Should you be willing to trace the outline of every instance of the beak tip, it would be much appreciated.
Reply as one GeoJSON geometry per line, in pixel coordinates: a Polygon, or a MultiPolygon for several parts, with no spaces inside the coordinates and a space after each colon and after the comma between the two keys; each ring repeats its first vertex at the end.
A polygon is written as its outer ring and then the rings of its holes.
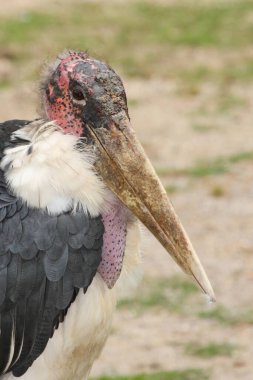
{"type": "Polygon", "coordinates": [[[216,297],[214,292],[212,288],[212,292],[210,295],[210,292],[207,296],[208,298],[208,302],[211,303],[215,303],[216,301],[216,297]]]}
{"type": "Polygon", "coordinates": [[[212,286],[209,290],[208,288],[208,292],[205,292],[204,295],[207,300],[207,302],[211,304],[211,303],[215,303],[216,301],[216,297],[214,292],[212,288],[212,286]]]}
{"type": "Polygon", "coordinates": [[[206,301],[210,304],[216,303],[216,298],[214,292],[212,295],[205,293],[204,295],[206,299],[206,301]]]}
{"type": "Polygon", "coordinates": [[[198,266],[198,270],[191,273],[192,276],[195,281],[202,291],[206,297],[209,303],[215,303],[216,301],[216,299],[214,291],[210,282],[201,264],[199,265],[198,266]]]}

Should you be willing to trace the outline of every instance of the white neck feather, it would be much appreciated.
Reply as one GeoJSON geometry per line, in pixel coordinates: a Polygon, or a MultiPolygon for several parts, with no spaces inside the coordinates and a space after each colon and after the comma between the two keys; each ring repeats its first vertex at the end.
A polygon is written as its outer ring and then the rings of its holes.
{"type": "Polygon", "coordinates": [[[93,166],[95,155],[87,145],[83,144],[82,150],[77,149],[77,144],[82,141],[76,136],[65,134],[52,122],[45,122],[38,120],[16,131],[12,136],[12,140],[19,139],[27,140],[27,144],[7,148],[4,152],[4,156],[1,162],[1,168],[5,171],[6,179],[10,187],[15,194],[23,199],[29,206],[46,209],[51,213],[60,213],[66,211],[79,203],[94,217],[106,209],[111,198],[110,192],[105,187],[94,171],[93,166]]]}

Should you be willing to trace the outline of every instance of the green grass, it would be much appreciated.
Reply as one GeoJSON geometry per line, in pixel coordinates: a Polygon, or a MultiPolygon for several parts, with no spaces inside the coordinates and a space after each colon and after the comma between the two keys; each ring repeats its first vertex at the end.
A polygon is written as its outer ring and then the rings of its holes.
{"type": "Polygon", "coordinates": [[[11,81],[6,79],[1,80],[0,78],[0,90],[5,89],[11,86],[11,81]]]}
{"type": "Polygon", "coordinates": [[[218,198],[223,197],[225,194],[226,193],[223,187],[219,185],[214,185],[211,190],[210,193],[213,197],[218,198]]]}
{"type": "Polygon", "coordinates": [[[56,16],[42,13],[32,12],[33,13],[28,13],[22,17],[6,19],[8,18],[1,18],[0,40],[1,44],[5,42],[6,45],[13,44],[25,43],[25,45],[28,45],[36,40],[38,35],[43,32],[43,30],[47,33],[48,30],[53,27],[61,26],[61,21],[56,16]]]}
{"type": "Polygon", "coordinates": [[[247,103],[245,100],[238,96],[229,93],[229,88],[226,88],[226,90],[221,91],[220,95],[217,98],[216,105],[216,109],[215,111],[219,113],[223,113],[228,111],[233,110],[239,107],[244,107],[247,103]]]}
{"type": "Polygon", "coordinates": [[[211,358],[219,356],[226,356],[230,357],[238,347],[229,343],[223,342],[225,343],[210,342],[206,344],[200,344],[196,342],[192,342],[187,344],[185,348],[185,352],[186,354],[195,356],[203,358],[211,358]]]}
{"type": "MultiPolygon", "coordinates": [[[[174,69],[173,74],[180,78],[181,83],[189,85],[195,86],[207,81],[210,82],[214,82],[219,84],[222,86],[226,86],[234,82],[240,82],[244,83],[253,80],[253,59],[249,57],[245,57],[240,60],[228,61],[225,59],[223,60],[222,52],[221,51],[220,62],[220,66],[215,68],[209,65],[207,61],[205,66],[193,65],[189,62],[188,67],[183,65],[180,67],[174,69]]],[[[230,107],[234,105],[242,102],[243,101],[233,96],[224,96],[224,107],[230,107]]],[[[167,73],[167,77],[173,76],[167,73]]]]}
{"type": "Polygon", "coordinates": [[[213,161],[200,163],[196,163],[194,166],[186,168],[175,168],[177,169],[169,168],[157,168],[156,170],[159,176],[181,176],[200,177],[204,177],[212,175],[223,174],[227,172],[228,171],[228,167],[226,161],[225,163],[222,159],[218,159],[213,161]]]}
{"type": "Polygon", "coordinates": [[[208,372],[200,369],[185,369],[187,370],[177,371],[173,371],[163,372],[151,374],[144,374],[124,376],[119,376],[113,377],[115,376],[103,376],[92,380],[207,380],[210,378],[208,372]]]}
{"type": "Polygon", "coordinates": [[[253,79],[253,59],[251,58],[245,58],[240,63],[240,61],[232,65],[225,66],[220,70],[217,71],[216,74],[219,77],[217,78],[221,80],[225,83],[228,83],[236,81],[246,82],[253,79]]]}
{"type": "Polygon", "coordinates": [[[196,164],[190,167],[176,169],[170,168],[156,168],[157,173],[161,176],[181,176],[200,177],[204,177],[212,175],[216,175],[223,174],[227,172],[231,169],[233,165],[246,161],[253,161],[253,151],[247,151],[245,152],[241,152],[225,157],[220,157],[213,160],[208,161],[204,161],[200,163],[197,162],[196,164]]]}
{"type": "Polygon", "coordinates": [[[236,154],[232,155],[226,159],[228,163],[232,164],[239,163],[243,161],[249,161],[253,160],[253,151],[248,151],[244,152],[240,152],[236,154]]]}
{"type": "Polygon", "coordinates": [[[177,192],[179,189],[179,187],[175,185],[168,185],[164,187],[166,188],[165,189],[168,194],[172,194],[177,192]]]}
{"type": "Polygon", "coordinates": [[[139,99],[135,98],[128,98],[128,106],[131,108],[135,107],[139,105],[139,99]]]}
{"type": "Polygon", "coordinates": [[[208,125],[207,123],[196,123],[192,125],[192,129],[195,131],[202,133],[204,133],[216,130],[218,129],[218,126],[212,123],[211,125],[209,121],[208,125]]]}
{"type": "Polygon", "coordinates": [[[241,325],[253,325],[253,309],[247,309],[233,310],[226,308],[223,306],[213,306],[205,310],[203,310],[204,303],[198,298],[199,290],[187,277],[180,275],[175,275],[170,277],[162,277],[159,279],[148,277],[143,280],[141,284],[135,292],[136,293],[129,298],[124,298],[119,301],[118,306],[119,309],[127,310],[131,310],[138,315],[143,313],[147,310],[155,311],[157,310],[161,310],[182,315],[189,315],[196,316],[202,319],[207,319],[214,320],[224,325],[230,326],[241,325]]]}
{"type": "Polygon", "coordinates": [[[245,110],[246,113],[250,105],[246,96],[238,96],[233,93],[233,86],[226,84],[217,82],[218,83],[212,96],[207,97],[204,102],[201,102],[201,104],[192,114],[198,117],[202,118],[205,116],[206,121],[198,122],[200,121],[195,122],[192,126],[193,130],[197,132],[204,133],[216,130],[216,133],[219,129],[223,129],[221,124],[217,124],[213,121],[210,122],[210,118],[223,115],[232,113],[234,114],[239,110],[245,110]],[[206,120],[209,119],[209,121],[206,120]]]}
{"type": "Polygon", "coordinates": [[[129,299],[122,299],[117,306],[122,309],[131,309],[139,313],[141,313],[147,309],[164,309],[173,312],[183,312],[187,300],[199,291],[197,288],[192,282],[182,276],[174,276],[167,278],[153,279],[149,278],[145,279],[137,290],[135,295],[129,299]]]}
{"type": "Polygon", "coordinates": [[[235,310],[237,311],[227,309],[227,308],[221,306],[217,306],[217,307],[207,310],[198,312],[198,317],[206,319],[210,319],[215,320],[225,325],[248,325],[252,325],[253,323],[253,311],[252,309],[246,310],[235,310]]]}
{"type": "Polygon", "coordinates": [[[91,53],[108,61],[126,75],[147,78],[151,76],[162,76],[168,78],[175,78],[183,82],[195,83],[222,77],[225,81],[253,79],[253,59],[243,55],[237,63],[229,65],[225,62],[221,68],[214,69],[208,66],[208,58],[206,65],[195,66],[194,61],[180,60],[180,64],[174,64],[171,58],[175,52],[185,47],[209,49],[214,47],[222,52],[230,49],[251,47],[252,43],[253,27],[250,16],[253,10],[253,5],[251,1],[229,2],[210,4],[193,3],[161,4],[142,1],[137,1],[126,4],[124,2],[109,4],[105,2],[84,2],[76,0],[61,7],[51,7],[49,13],[45,10],[40,12],[31,11],[20,17],[0,17],[0,54],[18,62],[24,63],[53,56],[65,48],[84,50],[88,49],[91,53]]]}
{"type": "Polygon", "coordinates": [[[223,307],[219,306],[216,307],[209,310],[201,311],[198,314],[198,316],[205,319],[212,319],[217,321],[221,323],[230,325],[235,323],[237,319],[236,317],[231,315],[231,312],[223,307]]]}
{"type": "MultiPolygon", "coordinates": [[[[211,46],[223,46],[221,47],[241,46],[246,44],[251,45],[253,28],[252,24],[248,18],[248,14],[253,8],[252,4],[249,0],[238,3],[222,3],[210,5],[197,5],[195,1],[191,4],[186,4],[183,1],[177,4],[170,5],[140,2],[133,5],[132,10],[133,19],[138,19],[138,28],[132,29],[128,35],[124,35],[122,41],[128,42],[136,38],[136,32],[141,31],[145,41],[174,45],[211,46]],[[240,18],[241,22],[237,23],[240,18]]],[[[137,42],[139,36],[137,32],[137,42]]]]}

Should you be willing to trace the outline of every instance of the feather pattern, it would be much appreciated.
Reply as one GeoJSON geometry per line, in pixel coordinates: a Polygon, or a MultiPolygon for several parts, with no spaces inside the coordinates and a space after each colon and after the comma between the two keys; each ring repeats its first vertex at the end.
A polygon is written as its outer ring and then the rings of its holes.
{"type": "Polygon", "coordinates": [[[130,217],[127,223],[127,230],[124,266],[118,281],[111,290],[98,269],[104,254],[104,218],[99,215],[110,211],[114,206],[115,199],[105,187],[93,170],[91,152],[82,148],[75,137],[62,134],[53,123],[39,120],[30,123],[25,121],[12,121],[0,124],[0,157],[1,161],[0,182],[0,329],[5,332],[0,335],[0,379],[13,380],[18,376],[23,380],[86,380],[94,361],[98,356],[109,334],[117,291],[128,278],[133,266],[135,270],[139,255],[137,225],[130,217]]]}
{"type": "Polygon", "coordinates": [[[6,184],[4,172],[0,170],[0,317],[1,334],[0,339],[0,375],[11,370],[15,376],[23,375],[36,358],[42,353],[59,322],[63,321],[66,311],[81,288],[86,291],[96,273],[101,258],[104,228],[101,217],[92,217],[80,207],[60,215],[51,215],[44,210],[29,207],[17,197],[12,194],[6,184]]]}

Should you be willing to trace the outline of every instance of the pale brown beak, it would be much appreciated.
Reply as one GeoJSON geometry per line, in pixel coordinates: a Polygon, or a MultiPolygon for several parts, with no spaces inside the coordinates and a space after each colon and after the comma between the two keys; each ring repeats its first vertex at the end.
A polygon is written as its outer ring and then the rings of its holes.
{"type": "Polygon", "coordinates": [[[208,295],[211,301],[215,300],[213,289],[188,237],[167,196],[166,192],[154,170],[141,145],[137,139],[128,119],[124,111],[112,117],[112,121],[108,128],[97,128],[87,127],[96,144],[100,156],[95,165],[97,171],[107,185],[129,209],[133,212],[161,243],[182,269],[194,279],[204,293],[208,295]]]}

